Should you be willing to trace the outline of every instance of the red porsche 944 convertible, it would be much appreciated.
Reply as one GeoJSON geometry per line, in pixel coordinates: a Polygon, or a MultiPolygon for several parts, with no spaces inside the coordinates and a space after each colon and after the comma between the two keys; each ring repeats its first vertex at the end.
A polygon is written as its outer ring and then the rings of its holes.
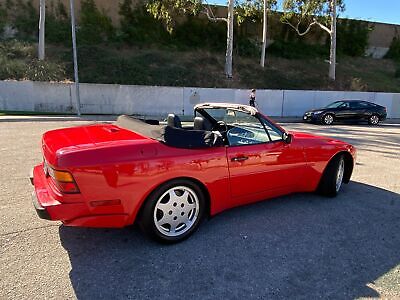
{"type": "Polygon", "coordinates": [[[154,124],[125,116],[120,116],[115,124],[99,124],[54,130],[45,133],[42,140],[43,162],[33,169],[31,181],[34,186],[33,203],[39,216],[44,219],[59,220],[68,226],[107,227],[123,227],[137,222],[146,233],[160,241],[167,242],[181,241],[193,233],[205,216],[211,216],[230,208],[295,192],[319,192],[328,196],[336,196],[343,183],[349,183],[355,161],[355,148],[345,142],[298,132],[288,132],[252,107],[238,104],[208,103],[196,105],[193,126],[183,128],[178,116],[168,115],[167,125],[154,124]]]}

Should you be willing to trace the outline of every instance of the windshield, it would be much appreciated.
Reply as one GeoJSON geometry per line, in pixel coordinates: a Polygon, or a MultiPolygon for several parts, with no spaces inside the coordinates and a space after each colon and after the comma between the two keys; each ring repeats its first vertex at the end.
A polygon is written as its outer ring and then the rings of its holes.
{"type": "Polygon", "coordinates": [[[227,132],[225,133],[230,146],[257,144],[269,142],[282,141],[282,132],[275,126],[261,116],[257,116],[241,111],[229,108],[205,108],[200,111],[195,112],[200,116],[205,113],[209,117],[226,125],[227,132]]]}
{"type": "Polygon", "coordinates": [[[325,108],[337,108],[341,106],[341,105],[345,103],[342,101],[337,101],[335,102],[334,102],[326,106],[325,108]]]}

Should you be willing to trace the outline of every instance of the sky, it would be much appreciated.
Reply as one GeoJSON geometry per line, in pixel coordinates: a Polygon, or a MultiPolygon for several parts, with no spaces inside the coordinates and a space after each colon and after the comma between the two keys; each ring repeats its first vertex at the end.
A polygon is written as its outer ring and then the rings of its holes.
{"type": "MultiPolygon", "coordinates": [[[[357,19],[371,21],[386,23],[396,24],[400,24],[400,0],[344,0],[346,6],[346,10],[340,14],[340,17],[345,18],[357,19]]],[[[219,4],[226,5],[227,1],[225,0],[208,0],[209,4],[214,3],[219,4]]],[[[278,0],[280,4],[284,0],[278,0]]]]}

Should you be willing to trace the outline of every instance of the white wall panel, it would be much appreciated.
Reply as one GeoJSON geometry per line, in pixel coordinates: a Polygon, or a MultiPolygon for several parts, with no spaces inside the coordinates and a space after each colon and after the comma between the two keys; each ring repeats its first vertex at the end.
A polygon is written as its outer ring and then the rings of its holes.
{"type": "MultiPolygon", "coordinates": [[[[146,86],[112,85],[103,84],[80,84],[82,112],[89,114],[129,114],[159,116],[165,116],[170,113],[192,117],[193,113],[193,106],[199,103],[208,102],[227,102],[248,104],[250,90],[238,89],[193,88],[146,86]]],[[[370,101],[387,107],[389,118],[400,118],[400,93],[379,93],[336,91],[271,90],[257,90],[256,95],[257,106],[261,112],[271,116],[286,116],[290,117],[301,116],[307,110],[322,107],[334,101],[344,99],[358,99],[370,101]]],[[[68,113],[76,111],[75,88],[73,84],[67,84],[24,81],[20,82],[12,81],[0,81],[0,110],[54,112],[63,112],[68,113]]]]}

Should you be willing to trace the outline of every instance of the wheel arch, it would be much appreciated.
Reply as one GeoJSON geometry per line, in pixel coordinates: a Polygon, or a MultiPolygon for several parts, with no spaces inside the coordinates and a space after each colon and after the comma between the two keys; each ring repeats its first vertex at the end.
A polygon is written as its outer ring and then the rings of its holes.
{"type": "Polygon", "coordinates": [[[326,171],[329,164],[337,157],[341,155],[343,155],[345,164],[344,176],[343,177],[343,182],[348,183],[350,182],[350,179],[353,171],[354,165],[354,159],[352,155],[347,151],[340,151],[330,158],[328,162],[325,167],[320,180],[321,183],[322,178],[324,175],[326,171]]]}
{"type": "Polygon", "coordinates": [[[208,190],[205,184],[196,178],[183,176],[179,177],[171,178],[167,180],[160,183],[156,186],[145,196],[143,201],[141,201],[140,205],[135,215],[133,223],[137,223],[136,222],[140,217],[144,208],[145,204],[151,196],[154,193],[161,187],[173,181],[178,180],[184,180],[189,181],[198,186],[202,192],[203,193],[206,205],[205,210],[205,214],[204,216],[208,217],[210,216],[211,206],[211,198],[208,190]]]}
{"type": "Polygon", "coordinates": [[[323,117],[325,117],[327,115],[331,115],[332,116],[334,121],[336,121],[336,116],[335,112],[331,111],[326,111],[328,112],[323,113],[323,117]]]}
{"type": "Polygon", "coordinates": [[[349,152],[343,151],[342,150],[341,154],[343,154],[345,163],[345,168],[343,180],[345,183],[349,183],[353,172],[354,164],[354,159],[352,155],[349,152]]]}

